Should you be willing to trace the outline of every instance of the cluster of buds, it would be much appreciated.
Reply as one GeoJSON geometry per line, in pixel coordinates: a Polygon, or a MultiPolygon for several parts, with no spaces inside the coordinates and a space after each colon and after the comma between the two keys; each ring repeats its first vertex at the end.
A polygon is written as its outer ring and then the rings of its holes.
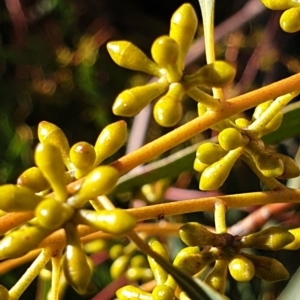
{"type": "MultiPolygon", "coordinates": [[[[255,276],[267,281],[279,281],[288,279],[289,273],[279,261],[273,258],[249,254],[241,250],[245,248],[252,248],[276,251],[290,246],[295,250],[295,236],[287,230],[279,227],[270,227],[259,232],[241,237],[242,236],[233,236],[228,233],[218,234],[211,232],[198,223],[191,222],[182,226],[179,231],[180,238],[187,246],[178,252],[173,261],[173,265],[191,276],[196,276],[205,268],[215,261],[215,264],[209,272],[204,281],[213,288],[223,294],[225,289],[227,274],[227,269],[234,280],[241,282],[246,282],[251,280],[255,276]]],[[[130,285],[124,286],[117,291],[117,296],[119,300],[136,299],[145,299],[149,300],[160,299],[168,300],[176,297],[180,299],[189,299],[185,293],[178,286],[176,282],[171,275],[166,272],[153,258],[147,257],[156,282],[156,286],[151,293],[144,291],[140,288],[130,285]]],[[[149,244],[151,248],[165,259],[169,261],[169,256],[167,250],[160,242],[155,240],[149,244]]]]}
{"type": "Polygon", "coordinates": [[[33,212],[34,218],[28,223],[17,228],[9,228],[8,231],[0,241],[0,259],[17,258],[38,247],[44,239],[58,229],[64,229],[66,236],[66,244],[62,267],[65,277],[78,293],[83,294],[88,288],[92,273],[92,265],[81,244],[77,230],[77,226],[81,224],[90,226],[97,230],[116,235],[122,235],[134,228],[136,224],[135,218],[125,211],[121,209],[104,210],[100,204],[95,206],[96,210],[82,209],[86,202],[92,200],[97,203],[97,197],[108,193],[115,187],[120,175],[117,169],[107,165],[97,165],[104,159],[118,150],[123,144],[126,138],[126,122],[120,121],[107,126],[100,134],[94,147],[85,142],[77,143],[70,149],[67,139],[61,129],[49,122],[41,122],[38,129],[39,143],[35,151],[35,162],[37,167],[30,168],[19,177],[17,185],[7,184],[0,187],[1,200],[0,208],[4,213],[17,212],[33,212]],[[72,173],[78,178],[86,175],[81,185],[73,194],[69,194],[65,183],[73,180],[72,173]],[[53,194],[46,195],[51,187],[53,194]]]}
{"type": "Polygon", "coordinates": [[[144,72],[158,78],[158,80],[149,84],[132,88],[124,91],[119,94],[114,102],[113,109],[114,114],[129,117],[136,115],[145,107],[154,100],[158,99],[155,103],[153,111],[154,117],[158,124],[162,126],[169,127],[176,125],[182,117],[183,112],[182,101],[185,94],[191,97],[191,98],[213,110],[219,107],[219,100],[202,91],[199,87],[223,87],[233,80],[235,73],[234,67],[223,61],[217,61],[201,68],[193,74],[184,74],[184,60],[187,52],[193,40],[198,24],[196,13],[190,4],[184,4],[172,15],[169,35],[162,36],[156,39],[153,44],[151,50],[152,57],[154,61],[150,60],[142,51],[130,42],[126,41],[115,41],[107,43],[107,48],[111,57],[119,66],[130,69],[144,72]]]}
{"type": "MultiPolygon", "coordinates": [[[[288,156],[274,152],[266,148],[261,138],[263,135],[276,130],[280,126],[282,119],[282,115],[281,108],[294,98],[299,93],[289,93],[276,99],[265,102],[257,106],[250,121],[244,118],[238,118],[230,120],[224,120],[212,128],[219,131],[218,138],[218,144],[208,143],[201,144],[197,150],[196,157],[194,164],[194,169],[201,173],[200,182],[200,189],[205,190],[213,190],[219,188],[227,178],[234,164],[240,157],[260,174],[260,178],[275,178],[286,179],[299,176],[300,172],[299,168],[295,161],[288,156]]],[[[202,115],[206,109],[203,105],[199,105],[199,115],[202,115]]]]}
{"type": "Polygon", "coordinates": [[[293,33],[299,31],[300,29],[300,5],[299,1],[287,0],[261,0],[264,5],[270,9],[275,10],[284,10],[284,11],[281,16],[280,21],[280,25],[283,30],[289,33],[293,33]]]}

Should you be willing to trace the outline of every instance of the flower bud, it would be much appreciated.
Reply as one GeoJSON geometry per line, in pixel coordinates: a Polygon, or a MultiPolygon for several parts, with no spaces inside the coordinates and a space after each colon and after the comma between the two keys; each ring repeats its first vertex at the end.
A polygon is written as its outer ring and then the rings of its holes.
{"type": "Polygon", "coordinates": [[[114,168],[110,166],[99,166],[90,172],[86,177],[79,191],[71,198],[68,201],[69,204],[74,207],[77,208],[81,207],[85,202],[98,196],[107,194],[114,188],[118,180],[119,176],[119,172],[114,168]]]}
{"type": "Polygon", "coordinates": [[[154,60],[157,64],[165,69],[168,82],[177,82],[181,79],[182,71],[178,69],[177,61],[179,54],[179,49],[177,43],[173,39],[168,36],[161,36],[155,40],[152,46],[151,51],[152,56],[154,60]]]}
{"type": "Polygon", "coordinates": [[[94,147],[90,144],[86,142],[78,142],[71,147],[69,156],[71,161],[74,165],[76,167],[75,172],[75,178],[78,179],[86,175],[93,167],[96,157],[96,153],[94,147]]]}
{"type": "Polygon", "coordinates": [[[180,227],[179,231],[179,235],[182,241],[189,246],[196,246],[200,247],[209,246],[219,246],[220,240],[219,241],[218,235],[211,232],[197,222],[189,222],[180,227]]]}
{"type": "Polygon", "coordinates": [[[36,147],[35,154],[35,160],[36,164],[50,184],[55,194],[56,198],[60,201],[66,201],[68,194],[65,185],[65,167],[61,153],[57,147],[51,144],[47,143],[41,143],[36,147]]]}
{"type": "Polygon", "coordinates": [[[209,165],[213,164],[227,154],[227,150],[226,152],[220,145],[213,143],[206,142],[206,143],[201,144],[198,148],[196,153],[196,157],[203,163],[209,165]]]}
{"type": "Polygon", "coordinates": [[[244,256],[251,260],[255,268],[255,275],[266,281],[278,281],[285,280],[289,278],[289,274],[285,267],[277,260],[272,258],[262,256],[252,255],[244,253],[243,254],[244,256]]]}
{"type": "Polygon", "coordinates": [[[215,264],[212,270],[207,276],[204,281],[204,282],[210,286],[215,290],[221,294],[224,294],[226,285],[227,266],[227,262],[224,260],[216,260],[215,264]]]}
{"type": "Polygon", "coordinates": [[[166,94],[166,96],[162,98],[157,101],[154,107],[153,114],[156,122],[160,125],[166,127],[170,127],[174,126],[181,120],[183,112],[182,104],[180,101],[172,100],[168,99],[166,94]]]}
{"type": "Polygon", "coordinates": [[[181,101],[184,95],[185,91],[183,86],[179,83],[174,83],[170,85],[170,86],[168,91],[166,95],[160,98],[155,104],[153,112],[156,122],[162,126],[169,127],[176,125],[182,117],[182,106],[181,101]]]}
{"type": "Polygon", "coordinates": [[[300,6],[299,2],[292,0],[261,0],[264,5],[268,8],[274,10],[285,10],[295,6],[300,6]]]}
{"type": "Polygon", "coordinates": [[[73,221],[78,224],[83,224],[91,226],[99,230],[116,235],[120,235],[125,234],[134,228],[136,224],[136,220],[131,214],[126,211],[121,209],[117,209],[96,211],[93,211],[81,209],[74,214],[73,221]]]}
{"type": "Polygon", "coordinates": [[[285,32],[292,33],[296,32],[300,30],[300,21],[299,23],[300,17],[300,7],[293,7],[283,12],[283,13],[280,18],[280,25],[281,27],[285,32]]]}
{"type": "Polygon", "coordinates": [[[217,87],[224,87],[230,83],[234,79],[235,75],[235,69],[228,63],[224,61],[216,61],[206,65],[199,69],[195,74],[189,75],[184,76],[184,81],[189,87],[196,86],[204,86],[208,88],[217,87]]]}
{"type": "Polygon", "coordinates": [[[173,289],[170,286],[166,285],[161,285],[157,284],[157,286],[153,289],[152,294],[153,300],[173,300],[175,296],[174,293],[173,289]]]}
{"type": "Polygon", "coordinates": [[[237,281],[241,282],[245,282],[250,281],[253,277],[255,273],[255,269],[253,263],[246,257],[242,255],[236,255],[229,263],[228,265],[229,271],[232,277],[237,281]]]}
{"type": "Polygon", "coordinates": [[[299,176],[300,174],[300,170],[298,164],[290,157],[289,156],[278,153],[277,154],[283,163],[284,165],[284,170],[283,174],[278,178],[285,179],[294,178],[299,176]]]}
{"type": "Polygon", "coordinates": [[[283,228],[277,227],[274,226],[249,235],[245,236],[240,240],[240,244],[242,248],[256,248],[266,250],[271,250],[276,251],[281,249],[292,242],[293,242],[294,238],[293,234],[292,234],[287,230],[283,228]]]}
{"type": "Polygon", "coordinates": [[[61,227],[65,222],[71,218],[74,212],[73,208],[72,208],[68,205],[65,203],[56,200],[54,199],[48,198],[44,200],[36,207],[35,212],[36,217],[39,224],[40,225],[46,229],[55,230],[61,227]]]}
{"type": "Polygon", "coordinates": [[[16,185],[10,184],[6,184],[1,186],[0,187],[0,193],[1,197],[0,204],[0,209],[6,212],[29,211],[34,210],[37,205],[43,198],[37,195],[30,189],[26,187],[21,187],[16,185]]]}
{"type": "Polygon", "coordinates": [[[151,294],[147,292],[146,292],[139,288],[131,285],[126,285],[128,286],[124,286],[116,291],[116,294],[119,300],[142,300],[140,299],[147,300],[153,300],[153,298],[151,294]]]}
{"type": "MultiPolygon", "coordinates": [[[[168,273],[151,257],[148,256],[148,261],[153,273],[154,277],[156,281],[157,285],[163,285],[166,281],[168,277],[168,273]]],[[[164,259],[169,260],[169,256],[167,251],[165,247],[158,241],[154,241],[150,243],[150,246],[154,252],[155,252],[162,256],[164,259]]]]}
{"type": "Polygon", "coordinates": [[[96,153],[96,157],[95,166],[99,165],[103,160],[117,152],[124,144],[127,138],[127,125],[125,121],[122,120],[115,122],[108,125],[102,130],[97,139],[94,148],[96,153]]]}
{"type": "Polygon", "coordinates": [[[179,49],[178,58],[178,66],[181,71],[184,67],[184,60],[187,52],[189,48],[192,43],[197,29],[198,23],[197,16],[193,8],[189,3],[185,3],[176,10],[171,19],[170,30],[169,34],[172,39],[176,41],[179,49]]]}
{"type": "Polygon", "coordinates": [[[161,76],[160,67],[155,63],[148,58],[140,49],[130,42],[126,41],[114,41],[107,44],[107,49],[111,57],[115,63],[122,67],[127,68],[132,70],[141,71],[154,76],[159,77],[161,76]]]}
{"type": "Polygon", "coordinates": [[[289,231],[294,237],[295,238],[294,241],[284,247],[284,249],[289,250],[296,250],[300,248],[300,227],[298,228],[297,228],[289,230],[289,231]]]}
{"type": "Polygon", "coordinates": [[[49,183],[43,175],[40,169],[36,167],[31,167],[25,171],[18,177],[17,181],[17,185],[24,187],[26,187],[30,189],[36,193],[49,189],[50,187],[49,183]]]}
{"type": "Polygon", "coordinates": [[[140,86],[125,90],[118,95],[113,105],[113,113],[118,116],[131,117],[136,115],[152,101],[167,90],[168,85],[165,81],[161,80],[156,82],[155,82],[142,86],[140,86]]]}
{"type": "Polygon", "coordinates": [[[43,239],[49,235],[52,231],[41,227],[33,226],[28,227],[24,227],[20,229],[15,230],[4,236],[4,237],[0,242],[0,259],[11,258],[16,258],[24,255],[31,250],[33,250],[43,239]]]}
{"type": "Polygon", "coordinates": [[[123,255],[116,258],[115,259],[112,264],[110,268],[110,275],[113,280],[118,278],[123,274],[124,274],[129,264],[130,258],[130,256],[128,255],[123,255]]]}
{"type": "Polygon", "coordinates": [[[240,156],[243,150],[244,149],[240,147],[229,152],[222,158],[218,161],[206,168],[203,172],[200,179],[200,183],[199,186],[201,190],[212,190],[217,189],[221,186],[222,186],[225,181],[227,178],[233,166],[237,160],[240,156]]]}
{"type": "Polygon", "coordinates": [[[70,163],[69,156],[69,152],[70,148],[69,143],[63,131],[57,126],[51,123],[46,121],[43,121],[39,123],[38,128],[38,136],[40,143],[47,143],[52,144],[52,145],[57,147],[59,150],[63,159],[64,163],[68,169],[71,169],[72,167],[70,163]]]}
{"type": "Polygon", "coordinates": [[[63,261],[63,268],[66,279],[79,294],[84,294],[91,280],[92,270],[81,244],[74,225],[70,223],[67,223],[65,228],[66,230],[67,245],[65,251],[65,257],[63,261]]]}
{"type": "Polygon", "coordinates": [[[202,173],[209,165],[202,163],[197,157],[194,161],[193,167],[197,172],[202,173]]]}
{"type": "Polygon", "coordinates": [[[194,275],[201,271],[203,268],[212,262],[217,259],[216,258],[214,254],[213,256],[213,253],[205,251],[206,252],[200,252],[199,247],[187,247],[179,251],[174,260],[173,265],[186,272],[190,275],[194,275]]]}
{"type": "Polygon", "coordinates": [[[238,129],[234,128],[230,127],[232,128],[227,128],[221,131],[218,136],[218,140],[220,145],[224,150],[229,151],[235,149],[239,147],[244,147],[248,144],[249,140],[249,138],[241,133],[238,129]]]}

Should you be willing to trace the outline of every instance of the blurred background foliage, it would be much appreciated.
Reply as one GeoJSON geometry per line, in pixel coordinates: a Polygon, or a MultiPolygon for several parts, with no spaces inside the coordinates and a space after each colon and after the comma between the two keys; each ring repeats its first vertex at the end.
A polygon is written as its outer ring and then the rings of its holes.
{"type": "MultiPolygon", "coordinates": [[[[159,36],[168,33],[170,16],[185,1],[173,0],[84,0],[5,0],[0,3],[0,176],[0,184],[14,182],[20,173],[33,164],[33,151],[37,141],[37,126],[40,121],[44,120],[54,123],[64,131],[71,145],[83,139],[93,144],[102,128],[119,118],[113,115],[111,109],[115,97],[125,88],[147,82],[150,78],[143,74],[123,69],[114,64],[108,55],[105,45],[109,40],[130,40],[149,55],[152,42],[159,36]]],[[[216,47],[218,58],[227,60],[236,66],[237,75],[233,84],[224,91],[227,98],[252,90],[300,71],[300,33],[286,34],[280,28],[278,22],[281,13],[261,9],[259,15],[249,9],[248,20],[239,12],[246,4],[261,5],[258,0],[216,0],[215,21],[220,37],[216,47]],[[225,22],[236,15],[235,23],[225,22]]],[[[238,164],[233,174],[226,183],[223,192],[233,193],[256,190],[260,187],[257,180],[244,172],[245,167],[238,164]],[[245,178],[237,183],[238,176],[245,178]]],[[[245,299],[243,293],[256,295],[252,299],[257,299],[263,289],[267,291],[274,289],[274,285],[255,285],[251,282],[241,286],[231,281],[231,299],[245,299]]],[[[148,129],[143,134],[142,140],[148,142],[171,129],[161,129],[151,120],[148,129]]],[[[299,135],[283,141],[277,148],[294,156],[298,147],[299,135]]],[[[10,287],[27,267],[24,266],[0,278],[1,283],[10,287]]],[[[184,123],[197,115],[195,102],[185,99],[184,123]]],[[[202,51],[192,59],[187,70],[191,72],[206,62],[202,51]]],[[[229,224],[233,224],[247,214],[247,211],[232,211],[228,218],[229,224]]],[[[200,8],[197,0],[189,1],[193,5],[200,19],[197,38],[201,39],[202,33],[200,8]]],[[[188,177],[188,185],[178,183],[178,186],[196,190],[199,186],[195,177],[188,177]]],[[[34,299],[36,292],[36,282],[20,299],[34,299]]],[[[212,135],[210,131],[186,143],[190,145],[212,135]]],[[[202,214],[202,222],[212,223],[210,214],[202,214]]],[[[286,260],[295,269],[294,255],[290,255],[286,260]]],[[[83,299],[71,292],[67,299],[83,299]]],[[[125,153],[126,149],[122,148],[111,160],[125,153]]],[[[133,119],[127,119],[130,134],[133,119]]],[[[187,219],[199,219],[199,215],[190,215],[187,219]]],[[[97,275],[104,278],[107,273],[105,268],[103,275],[97,275]]],[[[168,154],[184,147],[181,146],[168,154]]]]}

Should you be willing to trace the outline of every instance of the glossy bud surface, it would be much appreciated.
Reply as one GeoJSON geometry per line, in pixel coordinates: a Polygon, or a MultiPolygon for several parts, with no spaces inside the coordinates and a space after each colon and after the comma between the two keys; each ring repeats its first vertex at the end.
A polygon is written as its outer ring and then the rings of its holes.
{"type": "Polygon", "coordinates": [[[126,211],[121,209],[106,210],[96,211],[85,210],[81,209],[75,213],[73,220],[79,224],[85,224],[108,233],[119,235],[125,234],[126,233],[135,227],[136,223],[136,219],[126,211]]]}
{"type": "Polygon", "coordinates": [[[165,92],[168,86],[165,81],[160,81],[156,82],[150,83],[146,85],[132,88],[124,91],[119,94],[116,99],[113,105],[113,112],[115,115],[129,117],[135,116],[137,114],[152,101],[164,92],[165,92]]]}
{"type": "Polygon", "coordinates": [[[199,146],[196,153],[196,157],[203,163],[209,165],[213,164],[214,163],[220,159],[225,155],[228,153],[219,145],[214,143],[210,143],[206,142],[208,143],[204,143],[199,146]]]}
{"type": "Polygon", "coordinates": [[[123,286],[123,287],[117,290],[116,294],[119,300],[153,300],[152,295],[149,293],[144,291],[137,287],[130,285],[126,285],[128,286],[123,286]]]}
{"type": "Polygon", "coordinates": [[[63,225],[66,221],[72,217],[74,210],[68,205],[62,202],[53,199],[48,198],[44,200],[36,207],[35,213],[38,223],[43,227],[54,230],[57,229],[63,225]]]}
{"type": "Polygon", "coordinates": [[[159,66],[148,58],[140,49],[133,44],[127,41],[114,41],[107,44],[107,49],[111,57],[115,63],[122,67],[127,68],[133,70],[140,71],[159,77],[161,76],[159,66]]]}
{"type": "Polygon", "coordinates": [[[122,120],[115,122],[108,125],[103,129],[96,140],[94,148],[96,153],[96,157],[95,166],[101,163],[103,160],[112,155],[116,152],[123,146],[126,141],[127,137],[127,125],[125,121],[122,120]]]}
{"type": "Polygon", "coordinates": [[[253,263],[249,259],[242,255],[237,255],[229,262],[228,267],[231,275],[236,281],[245,282],[250,281],[253,277],[255,273],[255,269],[253,263]]]}
{"type": "Polygon", "coordinates": [[[8,184],[0,186],[0,193],[1,197],[0,202],[0,209],[6,212],[29,211],[34,210],[38,204],[43,198],[37,195],[30,189],[26,187],[17,186],[12,184],[8,184]]]}
{"type": "Polygon", "coordinates": [[[63,131],[57,126],[56,125],[46,121],[43,121],[39,123],[38,128],[38,137],[40,142],[43,143],[49,143],[57,147],[61,153],[63,160],[65,164],[68,168],[70,167],[69,154],[69,152],[70,148],[69,143],[63,131]]]}
{"type": "Polygon", "coordinates": [[[57,147],[51,144],[47,143],[41,143],[36,147],[35,154],[35,160],[36,164],[50,184],[55,193],[57,199],[61,201],[65,201],[67,197],[67,191],[65,185],[65,167],[61,153],[57,147]]]}
{"type": "Polygon", "coordinates": [[[235,128],[226,128],[220,132],[218,136],[218,140],[220,145],[224,150],[229,151],[237,148],[246,146],[249,141],[249,137],[242,135],[240,131],[235,128]]]}
{"type": "Polygon", "coordinates": [[[43,175],[41,171],[41,170],[36,167],[31,167],[25,171],[18,177],[17,181],[17,185],[29,188],[30,189],[36,193],[39,192],[49,189],[50,187],[49,183],[43,175]]]}
{"type": "Polygon", "coordinates": [[[86,177],[78,193],[74,195],[74,197],[69,199],[70,205],[76,207],[81,207],[85,202],[98,196],[103,195],[109,193],[113,189],[117,182],[119,177],[119,172],[114,168],[110,166],[99,166],[91,171],[86,177]]]}
{"type": "Polygon", "coordinates": [[[296,32],[300,30],[300,7],[293,7],[283,12],[280,19],[280,25],[281,27],[285,32],[292,33],[296,32]]]}

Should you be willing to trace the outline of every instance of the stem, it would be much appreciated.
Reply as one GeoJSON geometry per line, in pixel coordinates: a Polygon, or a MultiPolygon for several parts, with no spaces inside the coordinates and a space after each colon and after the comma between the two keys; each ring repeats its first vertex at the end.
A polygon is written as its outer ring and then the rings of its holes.
{"type": "Polygon", "coordinates": [[[216,201],[215,204],[215,225],[216,233],[225,233],[227,232],[226,219],[226,207],[223,201],[216,201]]]}
{"type": "Polygon", "coordinates": [[[62,249],[64,248],[62,248],[57,255],[51,258],[52,267],[52,271],[51,290],[51,299],[54,300],[59,300],[59,290],[60,284],[61,270],[60,265],[61,267],[62,249]]]}
{"type": "MultiPolygon", "coordinates": [[[[127,172],[140,165],[145,163],[198,134],[224,119],[234,115],[240,113],[268,100],[293,91],[297,89],[300,79],[300,74],[296,74],[285,79],[256,90],[233,98],[226,101],[224,107],[219,111],[211,111],[206,113],[202,116],[195,119],[184,125],[149,143],[137,150],[122,157],[111,164],[114,167],[118,169],[121,174],[127,173],[127,172]]],[[[70,189],[72,190],[73,184],[76,185],[76,182],[70,185],[70,189]]]]}
{"type": "MultiPolygon", "coordinates": [[[[204,37],[206,54],[206,58],[207,64],[209,64],[215,62],[215,52],[214,29],[214,18],[215,4],[215,0],[199,0],[202,15],[204,31],[204,37]]],[[[222,89],[218,88],[213,88],[213,94],[214,98],[219,98],[222,102],[224,98],[223,96],[222,89]]]]}
{"type": "Polygon", "coordinates": [[[36,259],[26,271],[16,284],[9,290],[10,300],[17,300],[27,288],[51,258],[53,252],[49,249],[43,249],[39,256],[36,259]]]}

